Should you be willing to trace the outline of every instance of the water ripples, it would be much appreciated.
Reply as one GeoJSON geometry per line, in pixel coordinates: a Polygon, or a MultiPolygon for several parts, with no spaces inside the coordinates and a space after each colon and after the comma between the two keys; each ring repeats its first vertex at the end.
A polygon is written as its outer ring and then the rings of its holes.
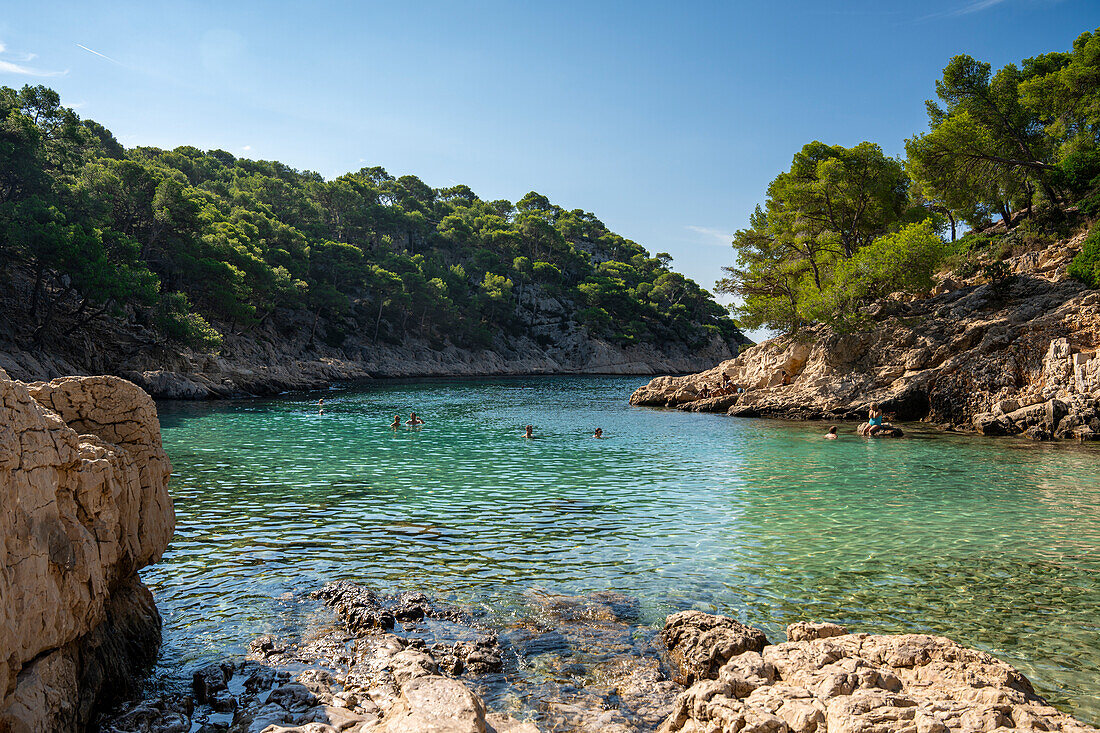
{"type": "Polygon", "coordinates": [[[330,579],[347,578],[382,589],[417,588],[452,601],[479,604],[505,616],[521,605],[524,592],[536,586],[567,593],[615,589],[639,597],[644,621],[658,624],[669,611],[692,607],[742,617],[781,639],[783,625],[800,619],[836,620],[862,630],[936,632],[992,652],[1021,667],[1052,700],[1089,720],[1100,720],[1100,454],[1091,449],[922,434],[903,441],[821,440],[822,427],[628,407],[624,400],[640,380],[543,378],[383,384],[356,390],[326,392],[326,414],[317,414],[316,396],[245,402],[160,405],[164,439],[175,469],[172,487],[179,519],[176,538],[160,564],[144,571],[167,621],[161,678],[167,685],[187,679],[191,665],[241,650],[254,635],[292,629],[302,613],[289,599],[330,579]],[[390,430],[389,421],[414,409],[429,422],[423,428],[390,430]],[[537,440],[522,440],[522,426],[534,423],[537,440]],[[589,437],[597,425],[606,431],[604,441],[589,437]]]}

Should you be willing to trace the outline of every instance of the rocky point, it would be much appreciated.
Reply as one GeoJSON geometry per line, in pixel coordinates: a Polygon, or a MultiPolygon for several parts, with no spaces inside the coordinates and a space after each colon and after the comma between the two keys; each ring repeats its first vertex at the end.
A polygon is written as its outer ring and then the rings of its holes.
{"type": "Polygon", "coordinates": [[[775,338],[758,344],[708,370],[687,376],[658,377],[631,395],[631,404],[725,413],[733,416],[831,420],[864,420],[872,402],[897,421],[923,420],[951,429],[993,435],[1022,434],[1035,439],[1100,439],[1100,293],[1067,278],[1066,265],[1079,249],[1083,235],[1038,252],[1028,252],[1006,261],[1013,275],[999,282],[985,282],[981,276],[958,282],[945,276],[928,297],[914,299],[892,298],[874,305],[865,314],[873,325],[859,332],[844,333],[819,325],[796,336],[775,338]]]}

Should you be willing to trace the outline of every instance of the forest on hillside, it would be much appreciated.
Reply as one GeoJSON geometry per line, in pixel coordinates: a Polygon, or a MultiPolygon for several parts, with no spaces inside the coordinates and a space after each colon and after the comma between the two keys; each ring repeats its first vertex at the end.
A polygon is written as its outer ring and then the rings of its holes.
{"type": "MultiPolygon", "coordinates": [[[[930,129],[906,141],[904,160],[886,156],[880,146],[867,141],[850,148],[813,141],[795,155],[791,167],[770,182],[763,206],[757,206],[747,228],[736,232],[733,243],[737,258],[716,288],[740,299],[736,315],[740,326],[793,333],[814,323],[826,323],[845,331],[867,326],[863,306],[892,294],[927,294],[936,273],[948,269],[963,277],[979,274],[1000,285],[1009,277],[1001,260],[1024,249],[1041,249],[1100,216],[1100,29],[1079,35],[1069,51],[1048,53],[993,71],[991,65],[961,54],[952,58],[935,84],[936,99],[926,102],[930,129]]],[[[1093,229],[1068,272],[1091,287],[1100,287],[1100,229],[1093,229]]]]}
{"type": "Polygon", "coordinates": [[[720,339],[734,348],[744,339],[725,309],[696,283],[671,270],[668,254],[651,255],[641,246],[612,232],[590,212],[563,209],[534,191],[516,202],[482,200],[464,184],[435,190],[413,175],[396,177],[374,166],[332,180],[276,162],[240,159],[222,150],[123,148],[105,127],[64,107],[57,93],[39,85],[0,89],[0,284],[22,278],[30,294],[21,313],[27,346],[40,346],[53,337],[78,334],[103,318],[123,319],[153,330],[162,339],[216,352],[226,332],[246,334],[261,324],[311,323],[308,340],[338,347],[351,330],[377,343],[401,343],[411,338],[476,350],[524,332],[522,312],[549,298],[565,306],[568,318],[562,329],[578,329],[620,345],[643,343],[680,344],[691,350],[720,339]]]}

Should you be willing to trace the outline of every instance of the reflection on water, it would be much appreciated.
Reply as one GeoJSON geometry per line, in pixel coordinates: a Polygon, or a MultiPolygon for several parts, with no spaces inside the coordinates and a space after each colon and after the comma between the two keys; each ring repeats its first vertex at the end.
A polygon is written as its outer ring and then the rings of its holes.
{"type": "Polygon", "coordinates": [[[901,441],[821,440],[822,427],[628,407],[625,399],[642,380],[634,378],[533,378],[395,383],[325,394],[326,412],[318,415],[315,394],[268,401],[160,405],[165,445],[173,461],[178,530],[164,561],[143,574],[155,591],[167,628],[160,680],[175,685],[198,663],[240,650],[257,634],[292,629],[286,597],[341,577],[382,589],[417,588],[445,599],[510,614],[532,586],[570,593],[615,589],[638,597],[644,622],[659,624],[668,612],[689,607],[726,613],[762,627],[777,641],[785,624],[802,619],[839,621],[859,630],[935,632],[984,649],[1020,667],[1054,703],[1090,721],[1100,716],[1100,452],[1079,447],[920,434],[901,441]],[[423,428],[389,429],[393,415],[414,409],[428,422],[423,428]],[[522,427],[533,422],[538,440],[522,440],[522,427]],[[605,440],[590,438],[596,425],[605,429],[605,440]]]}

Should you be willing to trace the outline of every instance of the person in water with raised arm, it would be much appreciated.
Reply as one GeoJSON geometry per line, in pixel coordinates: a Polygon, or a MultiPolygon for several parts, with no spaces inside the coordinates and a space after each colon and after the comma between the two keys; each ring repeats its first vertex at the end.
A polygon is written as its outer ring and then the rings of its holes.
{"type": "Polygon", "coordinates": [[[400,414],[395,414],[393,421],[390,426],[391,428],[396,429],[401,426],[401,418],[400,414]]]}
{"type": "Polygon", "coordinates": [[[602,428],[598,427],[596,427],[593,436],[595,438],[601,438],[603,437],[603,433],[602,428]]]}
{"type": "Polygon", "coordinates": [[[424,425],[424,421],[419,418],[415,412],[410,413],[410,419],[406,423],[407,425],[416,426],[424,425]]]}
{"type": "Polygon", "coordinates": [[[533,434],[533,425],[525,425],[525,432],[523,437],[529,439],[534,439],[535,437],[533,434]]]}

